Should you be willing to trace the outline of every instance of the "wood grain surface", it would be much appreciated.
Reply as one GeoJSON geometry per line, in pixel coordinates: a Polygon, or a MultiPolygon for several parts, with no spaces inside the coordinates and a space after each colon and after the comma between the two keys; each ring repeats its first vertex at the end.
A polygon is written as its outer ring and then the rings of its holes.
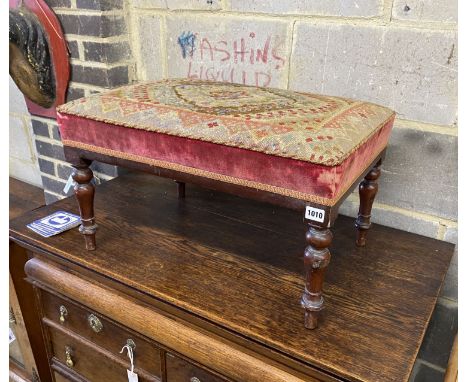
{"type": "Polygon", "coordinates": [[[226,380],[220,377],[214,375],[202,369],[197,367],[186,361],[180,358],[169,353],[168,352],[166,356],[167,374],[167,382],[185,381],[189,381],[218,382],[226,382],[226,380]]]}
{"type": "MultiPolygon", "coordinates": [[[[32,350],[33,360],[30,356],[26,355],[25,373],[31,378],[32,368],[36,369],[42,382],[46,382],[51,381],[51,376],[42,336],[40,319],[35,308],[34,294],[31,285],[25,281],[24,265],[28,258],[27,251],[13,242],[9,242],[9,258],[10,288],[16,293],[21,316],[23,321],[21,330],[23,331],[21,335],[23,342],[29,342],[23,346],[23,352],[29,354],[32,350]],[[26,350],[28,346],[31,350],[26,350]]],[[[40,207],[45,204],[44,193],[42,189],[10,177],[9,180],[9,218],[13,219],[29,211],[40,207]]]]}
{"type": "Polygon", "coordinates": [[[29,376],[26,375],[24,369],[18,365],[10,359],[9,364],[9,382],[31,382],[29,376]]]}
{"type": "Polygon", "coordinates": [[[45,204],[44,193],[42,189],[40,188],[10,177],[9,180],[9,216],[10,220],[15,218],[24,213],[44,205],[45,204]]]}
{"type": "Polygon", "coordinates": [[[137,346],[134,352],[135,358],[135,367],[143,369],[155,376],[161,377],[161,369],[159,349],[136,334],[109,321],[95,312],[75,304],[68,300],[61,299],[42,290],[41,295],[42,310],[44,315],[43,320],[54,324],[48,326],[58,326],[78,334],[82,337],[95,345],[103,348],[112,353],[124,363],[128,362],[127,352],[119,353],[122,348],[126,343],[127,339],[132,339],[137,346]],[[88,320],[90,314],[95,315],[101,322],[102,328],[99,332],[95,332],[91,327],[88,320]],[[59,321],[60,315],[60,306],[64,306],[67,310],[67,315],[63,323],[59,321]]]}
{"type": "MultiPolygon", "coordinates": [[[[45,323],[48,327],[54,359],[65,366],[66,364],[66,350],[68,347],[71,351],[70,358],[73,362],[73,366],[69,367],[77,373],[90,381],[129,382],[126,371],[130,366],[129,362],[122,361],[121,358],[115,355],[119,350],[114,352],[110,352],[94,345],[93,343],[73,333],[46,319],[45,323]]],[[[134,371],[139,375],[139,381],[144,382],[159,382],[160,379],[139,368],[135,367],[134,371]]]]}
{"type": "Polygon", "coordinates": [[[22,313],[20,307],[18,299],[11,276],[10,274],[9,283],[9,298],[10,308],[14,315],[15,322],[10,324],[16,338],[15,342],[10,346],[10,358],[12,358],[23,365],[23,367],[27,373],[32,373],[32,368],[37,369],[29,341],[29,339],[22,313]],[[16,345],[16,350],[20,353],[15,355],[16,351],[12,352],[15,348],[11,346],[17,344],[16,345]]]}
{"type": "Polygon", "coordinates": [[[453,344],[451,354],[448,363],[445,376],[444,378],[444,382],[457,382],[458,380],[458,333],[455,337],[453,344]]]}
{"type": "MultiPolygon", "coordinates": [[[[279,382],[319,382],[314,378],[308,378],[303,375],[296,376],[287,371],[282,367],[261,356],[253,354],[246,348],[240,348],[221,337],[212,335],[172,317],[168,317],[117,292],[85,280],[36,257],[28,261],[25,267],[29,279],[39,288],[56,290],[83,304],[91,307],[95,310],[114,319],[120,323],[171,349],[184,354],[192,360],[234,380],[240,382],[262,382],[266,381],[279,382]]],[[[66,329],[44,317],[43,322],[62,331],[66,329]]],[[[122,362],[107,351],[101,348],[114,363],[122,362]]],[[[82,342],[92,343],[69,331],[68,337],[80,337],[82,342]]]]}
{"type": "Polygon", "coordinates": [[[403,381],[408,379],[453,252],[453,245],[377,225],[369,232],[367,247],[355,248],[353,219],[340,216],[335,223],[334,240],[330,249],[332,255],[323,291],[327,302],[320,328],[311,332],[303,327],[303,311],[299,303],[303,287],[304,222],[301,213],[220,193],[203,190],[187,184],[185,199],[178,199],[175,182],[143,174],[127,174],[97,188],[95,206],[100,246],[95,252],[89,252],[82,246],[82,238],[76,229],[45,240],[26,228],[25,224],[59,209],[77,213],[75,199],[67,199],[17,218],[10,224],[10,237],[19,242],[40,248],[161,301],[171,304],[276,352],[337,377],[354,381],[403,381]]]}

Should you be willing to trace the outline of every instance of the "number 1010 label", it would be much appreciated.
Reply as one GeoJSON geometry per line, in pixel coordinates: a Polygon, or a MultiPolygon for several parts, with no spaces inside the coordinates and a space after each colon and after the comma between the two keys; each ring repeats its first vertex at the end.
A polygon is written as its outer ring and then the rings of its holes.
{"type": "Polygon", "coordinates": [[[325,211],[320,209],[315,208],[307,205],[305,213],[305,218],[311,220],[323,223],[324,221],[325,215],[325,211]]]}

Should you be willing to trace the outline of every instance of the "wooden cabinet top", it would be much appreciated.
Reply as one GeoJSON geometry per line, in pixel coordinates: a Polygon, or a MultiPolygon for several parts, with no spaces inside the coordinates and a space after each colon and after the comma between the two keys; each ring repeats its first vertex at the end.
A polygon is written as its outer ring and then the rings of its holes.
{"type": "Polygon", "coordinates": [[[367,248],[355,248],[353,219],[340,216],[335,225],[335,236],[331,250],[332,256],[325,285],[327,304],[320,328],[308,331],[303,325],[303,311],[298,301],[303,288],[302,261],[305,228],[301,213],[187,185],[186,200],[177,199],[175,182],[148,175],[128,174],[99,186],[96,191],[96,216],[99,222],[97,251],[89,252],[84,249],[82,238],[77,228],[47,240],[27,229],[25,224],[58,210],[77,212],[76,202],[72,197],[30,212],[12,221],[10,225],[10,237],[22,245],[62,262],[86,275],[97,275],[102,282],[192,322],[205,330],[213,331],[302,372],[312,369],[329,374],[329,380],[342,379],[354,381],[403,381],[408,379],[453,252],[454,245],[378,225],[370,231],[367,248]]]}
{"type": "Polygon", "coordinates": [[[28,211],[39,207],[45,205],[44,194],[42,189],[19,180],[9,177],[9,216],[11,220],[28,211]]]}

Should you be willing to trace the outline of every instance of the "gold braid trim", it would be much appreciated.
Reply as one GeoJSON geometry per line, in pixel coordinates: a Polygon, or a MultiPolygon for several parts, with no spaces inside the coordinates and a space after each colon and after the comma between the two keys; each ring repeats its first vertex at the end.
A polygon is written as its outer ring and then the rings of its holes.
{"type": "MultiPolygon", "coordinates": [[[[256,182],[190,167],[179,164],[154,159],[133,154],[114,150],[80,142],[69,140],[62,140],[63,145],[110,156],[158,167],[172,170],[219,181],[227,183],[239,185],[244,187],[256,189],[273,193],[326,206],[334,206],[341,197],[358,178],[360,174],[353,179],[332,199],[275,186],[256,182]]],[[[386,146],[385,144],[376,152],[379,153],[366,163],[365,169],[373,162],[386,146]]]]}

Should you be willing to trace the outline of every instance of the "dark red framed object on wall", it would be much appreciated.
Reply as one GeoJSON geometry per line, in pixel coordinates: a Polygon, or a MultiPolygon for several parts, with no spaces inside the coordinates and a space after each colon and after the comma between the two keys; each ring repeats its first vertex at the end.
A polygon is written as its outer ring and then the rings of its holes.
{"type": "Polygon", "coordinates": [[[52,118],[56,118],[56,107],[64,103],[70,75],[69,57],[67,44],[59,21],[57,17],[44,0],[9,0],[9,9],[16,9],[22,8],[34,14],[42,25],[47,36],[49,51],[53,68],[55,84],[55,99],[53,105],[48,108],[43,107],[32,101],[25,96],[26,103],[30,114],[52,118]]]}

